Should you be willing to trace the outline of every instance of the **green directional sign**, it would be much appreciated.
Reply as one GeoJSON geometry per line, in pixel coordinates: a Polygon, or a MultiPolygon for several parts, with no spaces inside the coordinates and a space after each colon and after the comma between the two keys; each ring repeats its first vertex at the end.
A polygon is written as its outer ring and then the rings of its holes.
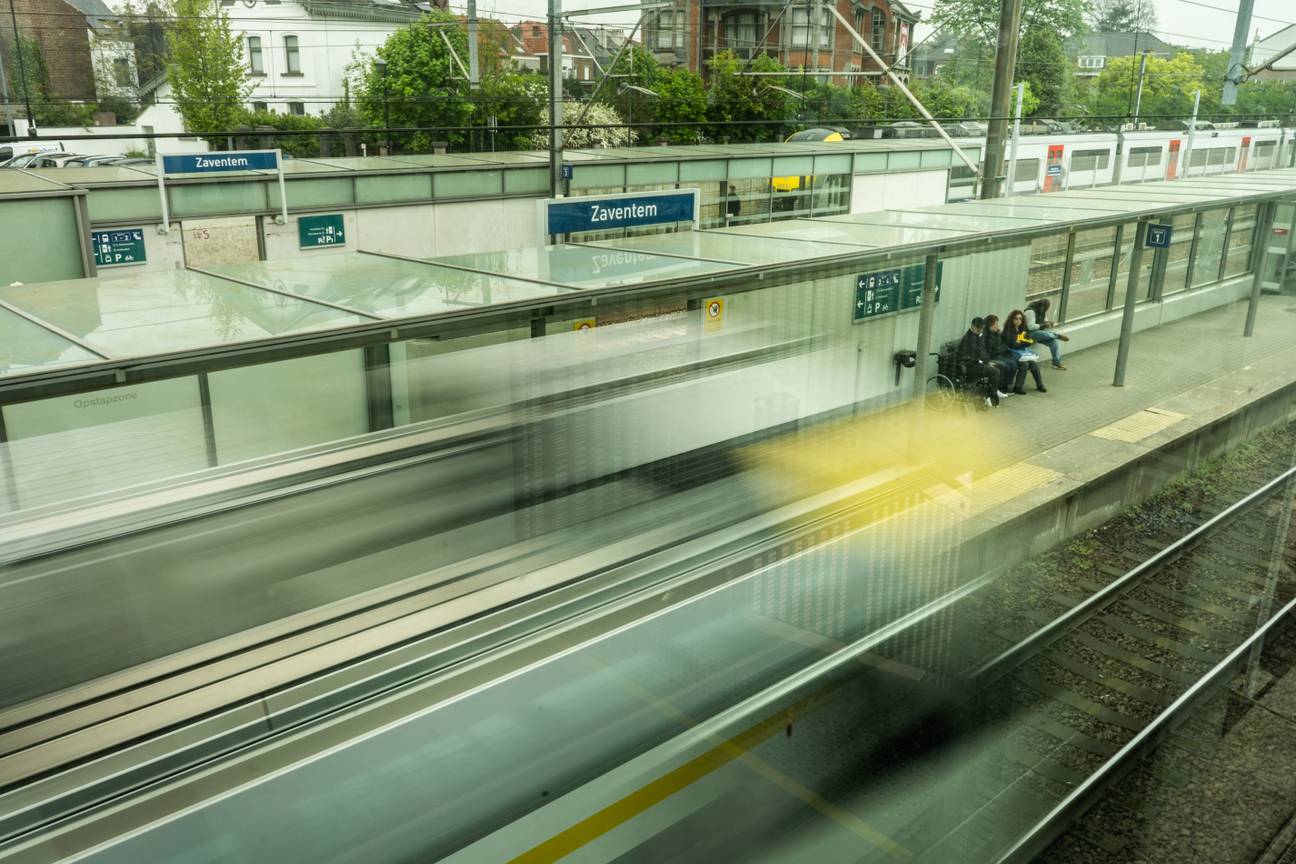
{"type": "Polygon", "coordinates": [[[96,267],[100,268],[118,266],[135,265],[147,263],[143,228],[124,228],[91,232],[96,267]]]}
{"type": "Polygon", "coordinates": [[[343,214],[325,214],[312,216],[303,216],[298,218],[299,248],[308,249],[342,246],[346,243],[343,214]]]}
{"type": "MultiPolygon", "coordinates": [[[[853,318],[856,322],[869,318],[916,307],[921,305],[925,267],[923,263],[863,274],[857,277],[853,318]]],[[[937,262],[935,300],[939,302],[943,262],[937,262]]]]}

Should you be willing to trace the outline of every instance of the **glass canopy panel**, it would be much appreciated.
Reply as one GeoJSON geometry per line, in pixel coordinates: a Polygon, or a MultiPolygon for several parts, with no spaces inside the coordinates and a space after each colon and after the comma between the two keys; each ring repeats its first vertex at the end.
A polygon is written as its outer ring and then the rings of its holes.
{"type": "Polygon", "coordinates": [[[60,178],[66,177],[70,179],[71,175],[60,173],[61,169],[42,169],[29,172],[16,170],[8,170],[0,171],[0,194],[17,194],[37,192],[49,192],[68,188],[62,183],[60,178]]]}
{"type": "Polygon", "coordinates": [[[424,167],[462,167],[466,166],[481,167],[483,161],[457,155],[439,154],[412,154],[389,157],[395,161],[402,162],[424,167]]]}
{"type": "Polygon", "coordinates": [[[431,263],[443,263],[472,270],[583,288],[599,288],[620,285],[648,283],[671,279],[684,279],[741,269],[741,265],[666,257],[648,253],[607,250],[583,246],[546,246],[428,259],[431,263]]]}
{"type": "Polygon", "coordinates": [[[241,263],[212,268],[213,273],[314,300],[338,304],[369,314],[387,318],[418,316],[571,293],[568,289],[403,260],[359,253],[343,253],[317,257],[241,263]]]}
{"type": "Polygon", "coordinates": [[[872,214],[859,214],[879,224],[891,224],[915,227],[945,229],[968,235],[1040,226],[1050,224],[1053,220],[1034,218],[1007,218],[986,213],[979,210],[968,213],[947,212],[946,208],[959,205],[942,205],[940,209],[903,211],[899,210],[880,211],[872,214]]]}
{"type": "Polygon", "coordinates": [[[313,158],[305,161],[324,166],[331,170],[354,170],[359,171],[374,170],[415,170],[419,167],[410,163],[382,157],[331,157],[327,158],[313,158]]]}
{"type": "Polygon", "coordinates": [[[161,271],[141,274],[127,279],[81,279],[0,288],[0,299],[79,338],[102,353],[114,357],[142,356],[350,325],[367,320],[353,314],[189,271],[161,271]]]}
{"type": "Polygon", "coordinates": [[[0,376],[53,367],[99,360],[97,356],[72,342],[6,309],[0,308],[0,376]]]}
{"type": "Polygon", "coordinates": [[[457,158],[468,159],[480,165],[525,164],[548,163],[546,154],[530,151],[507,151],[492,153],[477,153],[455,154],[457,158]]]}
{"type": "Polygon", "coordinates": [[[908,228],[885,224],[870,224],[862,220],[871,214],[860,214],[856,217],[841,216],[810,220],[793,220],[762,223],[724,229],[724,233],[738,233],[778,237],[826,243],[846,244],[859,247],[874,248],[958,237],[963,232],[908,228]]]}
{"type": "Polygon", "coordinates": [[[779,264],[852,253],[853,249],[843,245],[818,243],[775,236],[755,236],[748,234],[713,232],[680,232],[648,235],[597,241],[588,245],[653,253],[659,253],[732,262],[747,265],[762,265],[779,264]]]}
{"type": "MultiPolygon", "coordinates": [[[[336,172],[336,168],[311,159],[285,158],[282,163],[286,175],[329,173],[336,172]]],[[[263,173],[274,175],[273,171],[263,173]]]]}
{"type": "MultiPolygon", "coordinates": [[[[981,228],[978,223],[984,219],[994,220],[994,228],[1028,227],[1066,219],[1065,215],[1044,215],[1041,208],[1048,205],[1044,202],[1033,202],[1029,205],[1020,207],[1005,201],[973,202],[942,205],[937,209],[902,211],[908,213],[918,213],[958,219],[966,217],[965,221],[951,221],[955,227],[974,231],[991,229],[981,228]]],[[[1063,214],[1070,212],[1068,208],[1059,207],[1063,214]]]]}
{"type": "Polygon", "coordinates": [[[864,240],[865,231],[856,227],[838,226],[826,220],[786,220],[782,221],[750,224],[717,229],[709,233],[717,233],[748,236],[773,237],[861,248],[872,248],[880,244],[864,240]]]}

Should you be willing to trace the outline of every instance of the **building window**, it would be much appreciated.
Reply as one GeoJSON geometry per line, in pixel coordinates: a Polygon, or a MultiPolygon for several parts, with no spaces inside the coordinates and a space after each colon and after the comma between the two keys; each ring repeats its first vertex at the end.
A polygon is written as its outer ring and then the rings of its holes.
{"type": "Polygon", "coordinates": [[[247,39],[247,44],[249,67],[251,74],[256,75],[263,75],[265,72],[261,38],[257,36],[249,36],[247,39]]]}
{"type": "Polygon", "coordinates": [[[824,48],[829,47],[832,29],[830,24],[831,14],[827,8],[818,7],[818,27],[812,28],[811,23],[810,8],[798,7],[791,10],[791,48],[824,48]],[[812,35],[811,29],[816,30],[812,35]]]}
{"type": "Polygon", "coordinates": [[[656,45],[659,50],[674,50],[685,46],[685,40],[683,34],[683,27],[684,15],[683,10],[669,10],[659,13],[657,20],[656,45]]]}
{"type": "Polygon", "coordinates": [[[751,12],[740,12],[727,15],[724,19],[725,45],[734,50],[742,56],[750,56],[755,50],[758,37],[756,13],[751,12]]]}
{"type": "Polygon", "coordinates": [[[1104,68],[1105,64],[1105,56],[1101,55],[1078,56],[1078,66],[1083,69],[1100,70],[1104,68]]]}
{"type": "Polygon", "coordinates": [[[129,59],[124,57],[117,57],[113,59],[113,68],[114,80],[117,86],[122,87],[130,87],[134,85],[132,78],[132,72],[129,59]]]}
{"type": "Polygon", "coordinates": [[[291,75],[297,75],[301,74],[301,66],[299,44],[298,37],[294,35],[284,36],[285,64],[286,74],[291,75]]]}
{"type": "Polygon", "coordinates": [[[885,13],[880,9],[874,8],[871,13],[871,27],[870,44],[874,51],[880,54],[884,51],[885,32],[886,24],[885,13]]]}
{"type": "Polygon", "coordinates": [[[255,112],[268,112],[268,104],[265,102],[252,102],[252,110],[255,112]]]}
{"type": "Polygon", "coordinates": [[[865,29],[865,23],[866,13],[863,8],[855,7],[854,14],[853,25],[856,32],[863,36],[865,29]]]}
{"type": "Polygon", "coordinates": [[[288,112],[290,115],[301,116],[306,115],[304,103],[300,102],[287,102],[288,112]]]}

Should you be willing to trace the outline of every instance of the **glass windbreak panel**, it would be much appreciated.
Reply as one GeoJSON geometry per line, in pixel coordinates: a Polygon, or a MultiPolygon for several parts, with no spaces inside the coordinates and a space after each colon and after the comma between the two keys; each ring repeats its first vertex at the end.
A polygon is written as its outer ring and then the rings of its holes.
{"type": "MultiPolygon", "coordinates": [[[[714,224],[740,225],[755,222],[765,222],[770,220],[773,208],[772,189],[768,178],[733,179],[726,184],[709,184],[724,200],[713,217],[717,220],[714,224]]],[[[777,218],[789,218],[785,215],[777,218]]]]}
{"type": "Polygon", "coordinates": [[[990,233],[1046,225],[1055,220],[1042,218],[1037,214],[1007,217],[992,208],[966,203],[954,205],[946,205],[938,211],[888,211],[866,215],[886,218],[890,223],[923,227],[942,228],[969,233],[990,233]]]}
{"type": "Polygon", "coordinates": [[[52,332],[8,310],[0,308],[0,376],[56,366],[93,361],[99,359],[96,355],[52,332]]]}
{"type": "MultiPolygon", "coordinates": [[[[1137,223],[1126,223],[1124,227],[1119,265],[1111,308],[1119,309],[1123,307],[1129,284],[1129,270],[1133,257],[1134,245],[1137,238],[1137,223]]],[[[1138,279],[1135,290],[1138,301],[1146,300],[1150,287],[1150,275],[1154,260],[1153,250],[1144,249],[1140,259],[1138,279]]]]}
{"type": "Polygon", "coordinates": [[[363,351],[359,349],[210,372],[208,378],[216,461],[221,465],[359,435],[369,431],[363,351]]]}
{"type": "Polygon", "coordinates": [[[1050,297],[1053,308],[1057,310],[1066,264],[1066,257],[1069,234],[1061,233],[1032,239],[1030,249],[1030,266],[1027,288],[1027,297],[1033,299],[1040,297],[1050,297]]]}
{"type": "Polygon", "coordinates": [[[851,176],[849,174],[835,175],[826,174],[813,176],[813,198],[812,205],[815,216],[826,216],[846,213],[849,209],[851,176]]]}
{"type": "Polygon", "coordinates": [[[738,270],[740,265],[681,259],[636,252],[624,252],[575,246],[547,246],[437,258],[432,263],[442,262],[460,267],[583,288],[598,288],[616,285],[643,283],[738,270]]]}
{"type": "Polygon", "coordinates": [[[1197,214],[1177,214],[1172,221],[1172,234],[1171,245],[1167,253],[1165,273],[1162,291],[1162,297],[1188,289],[1187,281],[1189,260],[1197,214]]]}
{"type": "Polygon", "coordinates": [[[771,237],[760,237],[734,233],[708,232],[675,232],[615,240],[598,241],[592,245],[638,251],[726,261],[751,265],[776,264],[851,253],[850,247],[771,237]]]}
{"type": "Polygon", "coordinates": [[[1223,208],[1203,212],[1199,224],[1196,255],[1192,270],[1192,288],[1215,283],[1219,278],[1219,272],[1228,225],[1228,210],[1223,208]]]}
{"type": "Polygon", "coordinates": [[[1249,271],[1252,259],[1252,249],[1255,232],[1257,213],[1257,204],[1238,205],[1234,208],[1225,265],[1224,276],[1229,277],[1241,275],[1249,271]]]}
{"type": "Polygon", "coordinates": [[[0,288],[0,298],[74,335],[110,356],[140,356],[362,323],[361,316],[190,271],[161,271],[134,275],[128,279],[64,281],[0,288]]]}
{"type": "Polygon", "coordinates": [[[1105,311],[1112,269],[1116,229],[1111,227],[1077,231],[1071,270],[1071,280],[1067,314],[1068,321],[1105,311]]]}
{"type": "MultiPolygon", "coordinates": [[[[7,454],[14,480],[14,493],[18,509],[64,503],[89,495],[112,491],[155,480],[168,479],[207,467],[208,457],[197,378],[190,377],[127,386],[13,404],[3,407],[7,454]]],[[[59,674],[54,685],[72,683],[59,674]]],[[[0,633],[7,627],[0,622],[0,633]]]]}

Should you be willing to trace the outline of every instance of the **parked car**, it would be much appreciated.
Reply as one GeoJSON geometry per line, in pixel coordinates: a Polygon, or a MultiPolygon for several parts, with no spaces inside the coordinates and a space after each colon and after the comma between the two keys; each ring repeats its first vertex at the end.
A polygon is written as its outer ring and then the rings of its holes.
{"type": "Polygon", "coordinates": [[[37,142],[13,142],[0,144],[0,167],[19,167],[11,164],[17,159],[45,152],[62,152],[62,147],[57,143],[47,140],[37,142]]]}
{"type": "Polygon", "coordinates": [[[120,155],[91,155],[89,156],[81,156],[66,160],[62,167],[88,167],[100,165],[116,164],[127,157],[120,155]]]}
{"type": "Polygon", "coordinates": [[[11,161],[6,167],[19,168],[51,168],[62,167],[64,163],[71,159],[79,158],[79,154],[70,153],[59,151],[45,152],[35,153],[19,157],[11,161]]]}

